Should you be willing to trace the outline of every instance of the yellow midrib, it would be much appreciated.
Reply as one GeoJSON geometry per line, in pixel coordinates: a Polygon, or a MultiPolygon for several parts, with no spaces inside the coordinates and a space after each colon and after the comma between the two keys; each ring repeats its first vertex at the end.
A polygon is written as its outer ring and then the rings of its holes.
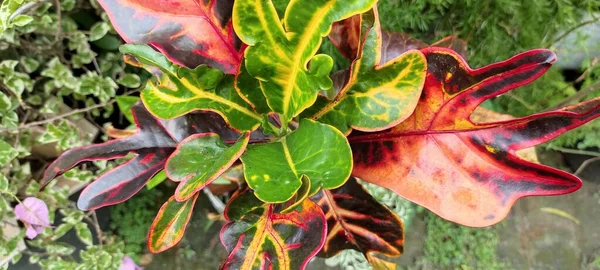
{"type": "MultiPolygon", "coordinates": [[[[178,220],[182,213],[186,210],[188,201],[186,201],[186,202],[179,211],[178,210],[175,216],[178,218],[173,218],[167,225],[166,227],[169,228],[178,220]]],[[[156,243],[157,244],[158,244],[162,247],[164,244],[164,239],[169,232],[171,232],[171,230],[170,229],[166,229],[162,231],[162,232],[158,237],[156,243]]],[[[164,215],[164,210],[162,214],[164,215]]],[[[178,233],[182,233],[181,231],[178,233]]]]}
{"type": "MultiPolygon", "coordinates": [[[[253,265],[260,250],[260,245],[263,241],[265,232],[267,229],[267,221],[268,223],[267,217],[263,215],[256,224],[257,231],[257,235],[256,235],[248,246],[247,251],[252,251],[249,257],[247,255],[241,266],[240,269],[253,269],[253,265]]],[[[268,215],[268,210],[265,210],[267,213],[268,215]]]]}
{"type": "Polygon", "coordinates": [[[190,98],[181,98],[172,96],[165,93],[161,91],[154,85],[153,89],[156,90],[152,92],[158,97],[170,103],[185,102],[196,99],[202,98],[206,98],[213,101],[224,104],[253,118],[259,121],[262,121],[262,118],[257,114],[243,107],[236,103],[230,101],[215,94],[209,93],[197,88],[193,85],[186,79],[181,79],[180,81],[184,87],[195,95],[194,97],[190,98]]]}
{"type": "MultiPolygon", "coordinates": [[[[265,13],[262,2],[266,2],[265,1],[257,0],[255,2],[255,6],[257,6],[256,11],[262,27],[265,31],[264,30],[265,34],[273,47],[277,55],[289,61],[289,56],[283,53],[282,52],[276,45],[278,44],[272,34],[270,30],[271,28],[269,27],[277,27],[281,26],[280,24],[276,26],[274,26],[268,23],[265,19],[266,18],[265,13]]],[[[283,28],[280,28],[281,33],[285,33],[284,32],[283,28]]]]}
{"type": "MultiPolygon", "coordinates": [[[[384,91],[382,89],[394,87],[399,82],[410,72],[413,65],[412,60],[411,63],[398,74],[393,80],[382,85],[370,88],[367,91],[359,93],[353,93],[352,95],[356,97],[367,97],[375,95],[384,91]]],[[[312,118],[315,119],[319,119],[333,109],[347,97],[346,92],[353,87],[360,71],[352,74],[348,85],[346,85],[342,91],[342,95],[315,114],[312,118]]],[[[386,69],[376,69],[374,72],[376,73],[381,72],[385,72],[386,69]]],[[[389,69],[393,69],[393,65],[388,65],[389,69]]],[[[381,105],[383,104],[376,102],[381,105]]],[[[377,75],[373,75],[374,77],[377,75]]]]}
{"type": "Polygon", "coordinates": [[[291,95],[296,83],[296,78],[301,68],[303,68],[301,61],[302,54],[305,48],[309,42],[315,30],[329,9],[329,8],[336,2],[332,0],[318,10],[317,12],[313,13],[313,16],[309,22],[307,27],[300,38],[294,54],[292,65],[292,71],[289,78],[290,78],[284,88],[283,109],[283,113],[286,114],[289,109],[289,104],[291,97],[291,95]]]}
{"type": "Polygon", "coordinates": [[[285,157],[288,164],[290,168],[296,177],[298,177],[298,174],[294,163],[288,148],[287,143],[286,137],[284,137],[281,141],[283,148],[285,157]]]}

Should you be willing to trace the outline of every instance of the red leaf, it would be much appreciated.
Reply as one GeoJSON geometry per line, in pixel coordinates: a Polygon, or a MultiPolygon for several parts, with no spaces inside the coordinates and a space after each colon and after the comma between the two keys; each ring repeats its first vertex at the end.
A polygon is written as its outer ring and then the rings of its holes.
{"type": "Polygon", "coordinates": [[[150,44],[159,50],[175,63],[192,68],[204,64],[221,69],[225,72],[231,74],[235,73],[241,61],[242,55],[241,43],[234,34],[230,18],[232,12],[233,0],[211,0],[197,1],[175,0],[98,0],[108,14],[113,25],[119,34],[129,43],[150,44]]]}
{"type": "Polygon", "coordinates": [[[508,60],[475,70],[471,69],[458,54],[451,50],[442,48],[427,48],[422,50],[428,60],[428,72],[422,96],[413,115],[403,123],[387,131],[368,134],[356,134],[349,138],[353,149],[355,163],[353,175],[362,179],[393,190],[400,195],[426,207],[446,219],[469,226],[487,226],[497,223],[505,217],[516,200],[524,196],[543,195],[558,195],[573,192],[581,187],[581,181],[574,175],[552,168],[523,160],[516,155],[516,151],[543,143],[600,116],[600,98],[559,110],[501,122],[483,123],[473,123],[469,117],[477,106],[486,100],[533,81],[544,73],[556,59],[554,54],[547,50],[533,50],[516,56],[508,60]]]}
{"type": "Polygon", "coordinates": [[[104,143],[75,148],[65,152],[48,167],[41,182],[45,185],[57,176],[65,172],[81,162],[96,160],[110,160],[124,157],[131,152],[136,155],[133,159],[105,173],[85,188],[80,195],[78,202],[78,208],[85,210],[91,210],[106,206],[120,203],[128,199],[138,192],[152,176],[164,168],[166,160],[180,141],[192,134],[199,133],[213,132],[218,134],[225,140],[236,140],[239,134],[227,127],[223,119],[213,113],[203,113],[191,114],[167,121],[155,119],[145,108],[140,102],[131,109],[139,131],[133,135],[120,139],[112,140],[104,143]]]}
{"type": "Polygon", "coordinates": [[[321,207],[327,219],[328,235],[321,253],[324,257],[331,257],[346,249],[353,249],[363,253],[372,265],[376,260],[373,254],[380,254],[390,257],[400,256],[403,251],[404,237],[403,225],[399,217],[377,201],[357,182],[355,178],[350,178],[342,187],[332,190],[323,190],[310,198],[321,207]]]}

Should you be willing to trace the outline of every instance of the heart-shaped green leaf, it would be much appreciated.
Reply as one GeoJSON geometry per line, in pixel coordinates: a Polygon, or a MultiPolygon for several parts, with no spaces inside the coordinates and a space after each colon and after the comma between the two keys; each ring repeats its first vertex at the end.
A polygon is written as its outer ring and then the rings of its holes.
{"type": "Polygon", "coordinates": [[[185,114],[195,110],[206,110],[216,112],[222,116],[232,128],[243,131],[255,130],[262,119],[237,93],[233,87],[233,76],[224,76],[222,71],[202,65],[194,69],[178,66],[170,62],[165,56],[145,45],[129,45],[121,46],[121,52],[135,56],[137,61],[150,72],[157,72],[148,66],[159,68],[163,75],[158,77],[156,82],[149,81],[141,95],[141,99],[150,112],[160,118],[171,119],[185,114]]]}
{"type": "Polygon", "coordinates": [[[258,198],[266,202],[284,202],[290,199],[302,185],[301,178],[305,174],[311,181],[311,194],[316,193],[321,187],[329,189],[341,186],[348,178],[352,169],[352,161],[351,150],[345,136],[339,131],[331,126],[306,119],[300,121],[299,128],[279,141],[271,143],[258,145],[250,145],[241,158],[244,165],[244,175],[249,186],[255,191],[258,198]]]}
{"type": "Polygon", "coordinates": [[[221,241],[229,253],[228,258],[223,264],[221,269],[247,270],[252,269],[304,269],[308,263],[318,252],[322,247],[326,237],[327,227],[325,216],[319,206],[310,200],[303,200],[299,207],[287,213],[280,213],[281,205],[266,204],[256,198],[251,190],[246,190],[233,196],[227,206],[224,215],[225,219],[230,222],[221,229],[221,241]]]}
{"type": "MultiPolygon", "coordinates": [[[[361,44],[362,50],[352,65],[349,79],[332,102],[327,101],[319,102],[324,105],[312,118],[334,126],[347,134],[353,129],[364,131],[380,131],[396,125],[410,116],[415,108],[424,85],[426,70],[426,59],[419,50],[411,50],[386,62],[382,58],[382,35],[378,19],[366,33],[365,42],[361,44]]],[[[364,16],[372,17],[373,13],[368,13],[364,16]]]]}
{"type": "Polygon", "coordinates": [[[245,64],[249,74],[258,79],[269,106],[273,111],[281,114],[284,124],[314,103],[319,90],[331,87],[331,82],[328,77],[332,64],[331,57],[323,55],[315,56],[324,36],[330,32],[332,23],[369,10],[378,1],[374,0],[330,0],[306,1],[292,0],[288,5],[283,20],[280,19],[271,0],[238,0],[234,2],[233,19],[234,28],[241,40],[249,46],[245,52],[245,64]],[[310,71],[308,66],[310,61],[310,71]]]}
{"type": "Polygon", "coordinates": [[[195,203],[199,193],[195,193],[197,194],[185,202],[178,202],[173,195],[168,201],[163,204],[153,222],[148,237],[148,249],[153,253],[158,253],[168,249],[176,245],[183,237],[187,225],[192,214],[195,203]]]}
{"type": "Polygon", "coordinates": [[[200,190],[213,181],[236,161],[247,146],[249,139],[249,133],[244,134],[233,145],[229,146],[223,142],[218,134],[210,133],[195,134],[182,141],[168,160],[166,166],[166,171],[169,179],[180,183],[175,192],[175,197],[177,201],[184,201],[189,199],[200,190]]]}

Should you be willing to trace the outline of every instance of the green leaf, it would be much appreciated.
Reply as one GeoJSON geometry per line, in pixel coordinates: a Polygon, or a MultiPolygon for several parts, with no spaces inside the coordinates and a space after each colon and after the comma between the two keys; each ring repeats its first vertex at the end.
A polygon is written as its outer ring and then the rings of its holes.
{"type": "Polygon", "coordinates": [[[20,14],[22,15],[17,15],[12,21],[13,25],[21,27],[24,26],[32,22],[33,21],[33,17],[26,15],[20,14]]]}
{"type": "Polygon", "coordinates": [[[22,56],[20,59],[20,63],[27,73],[33,73],[40,65],[40,63],[36,60],[35,59],[30,57],[22,56]]]}
{"type": "Polygon", "coordinates": [[[219,135],[212,133],[205,133],[193,135],[180,142],[176,149],[167,161],[165,168],[169,179],[180,183],[175,192],[175,199],[178,201],[184,201],[189,199],[200,190],[213,181],[232,165],[239,157],[245,149],[249,140],[249,133],[244,134],[231,146],[226,145],[221,139],[219,135]]]}
{"type": "Polygon", "coordinates": [[[129,73],[127,74],[126,74],[117,81],[120,84],[126,87],[131,88],[136,88],[140,86],[141,85],[141,81],[140,77],[136,74],[133,74],[129,73]]]}
{"type": "Polygon", "coordinates": [[[0,92],[0,113],[5,112],[10,109],[11,105],[11,101],[9,97],[5,94],[2,92],[0,92]]]}
{"type": "Polygon", "coordinates": [[[135,123],[135,121],[133,117],[131,109],[140,99],[139,97],[129,96],[118,96],[116,97],[115,97],[118,107],[121,113],[128,119],[131,124],[135,123]]]}
{"type": "Polygon", "coordinates": [[[106,35],[110,29],[110,26],[105,22],[98,22],[92,26],[90,30],[89,40],[91,41],[95,41],[100,39],[106,35]]]}
{"type": "Polygon", "coordinates": [[[163,204],[158,213],[151,226],[148,238],[148,249],[154,253],[158,253],[170,248],[177,244],[183,237],[187,225],[192,214],[193,208],[199,193],[198,193],[190,199],[183,202],[178,202],[173,195],[168,201],[163,204]]]}
{"type": "Polygon", "coordinates": [[[251,106],[242,99],[235,90],[233,84],[233,77],[224,75],[222,71],[201,65],[194,69],[178,66],[172,63],[164,56],[148,46],[127,44],[121,47],[121,52],[133,55],[139,63],[151,73],[156,72],[149,67],[157,67],[165,76],[160,76],[156,82],[148,82],[141,95],[142,100],[150,112],[161,119],[171,119],[185,114],[195,110],[206,110],[218,112],[233,128],[243,131],[248,131],[256,129],[262,120],[261,116],[254,112],[251,106]]]}
{"type": "Polygon", "coordinates": [[[362,50],[357,59],[353,62],[349,79],[345,86],[341,88],[335,99],[331,102],[322,97],[319,103],[325,104],[312,118],[321,122],[333,125],[347,135],[352,129],[370,132],[383,130],[396,125],[408,118],[413,112],[416,107],[424,85],[427,64],[423,53],[417,50],[410,50],[392,59],[385,59],[382,50],[382,33],[377,20],[372,28],[368,30],[365,41],[361,45],[362,50]]]}
{"type": "Polygon", "coordinates": [[[314,194],[321,188],[331,189],[341,186],[348,178],[352,169],[352,154],[346,137],[339,131],[331,126],[306,119],[300,121],[299,128],[277,142],[258,145],[250,145],[241,158],[244,166],[244,175],[249,186],[254,189],[257,197],[266,202],[284,202],[292,198],[302,185],[301,176],[305,175],[311,180],[310,195],[314,194]]]}
{"type": "Polygon", "coordinates": [[[284,124],[314,103],[317,97],[318,92],[331,85],[331,81],[327,76],[331,69],[332,61],[330,57],[325,55],[315,56],[324,36],[330,32],[332,23],[369,10],[378,1],[374,0],[303,1],[291,1],[286,10],[283,20],[280,19],[271,1],[238,0],[234,3],[232,19],[235,31],[243,42],[249,46],[245,52],[245,64],[249,74],[260,80],[260,85],[270,108],[281,115],[284,124]]]}
{"type": "Polygon", "coordinates": [[[15,158],[17,157],[18,153],[19,152],[6,142],[2,140],[0,140],[0,167],[5,165],[9,163],[15,158]]]}
{"type": "Polygon", "coordinates": [[[161,183],[165,181],[167,178],[166,172],[163,170],[162,170],[155,175],[147,182],[146,187],[149,191],[150,190],[157,186],[161,183]]]}
{"type": "Polygon", "coordinates": [[[9,182],[7,178],[2,174],[0,172],[0,190],[4,190],[5,191],[7,190],[9,186],[9,182]]]}
{"type": "Polygon", "coordinates": [[[76,233],[79,239],[87,246],[93,245],[92,233],[86,223],[81,222],[75,225],[76,233]]]}
{"type": "Polygon", "coordinates": [[[68,232],[74,227],[74,224],[68,223],[63,223],[54,229],[54,233],[51,238],[52,241],[56,241],[66,234],[68,232]]]}

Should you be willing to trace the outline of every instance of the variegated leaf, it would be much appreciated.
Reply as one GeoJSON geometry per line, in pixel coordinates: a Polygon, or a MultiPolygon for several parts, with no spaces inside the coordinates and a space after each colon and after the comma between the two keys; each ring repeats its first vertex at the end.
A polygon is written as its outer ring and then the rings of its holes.
{"type": "Polygon", "coordinates": [[[225,212],[225,219],[230,222],[221,229],[221,242],[230,254],[222,266],[222,269],[248,270],[253,269],[285,269],[289,270],[298,269],[304,269],[310,260],[317,254],[324,244],[327,229],[324,215],[319,206],[310,200],[303,200],[301,204],[293,210],[284,214],[280,212],[282,205],[267,204],[257,199],[251,190],[247,189],[231,197],[225,212]]]}
{"type": "Polygon", "coordinates": [[[178,66],[172,63],[165,57],[148,46],[140,45],[125,45],[120,48],[123,53],[135,56],[137,61],[144,67],[158,67],[164,76],[158,76],[156,82],[149,81],[141,95],[141,99],[151,113],[162,119],[171,119],[196,110],[212,111],[221,115],[233,129],[244,131],[248,131],[256,129],[262,119],[237,93],[233,87],[233,76],[225,76],[220,70],[211,68],[203,65],[193,69],[178,66]]]}
{"type": "Polygon", "coordinates": [[[328,76],[333,64],[332,59],[325,55],[315,55],[324,37],[329,33],[332,23],[366,11],[375,4],[377,0],[318,0],[310,1],[292,0],[287,7],[284,18],[280,19],[273,5],[271,0],[238,0],[234,2],[233,15],[234,28],[241,40],[249,46],[245,52],[245,63],[248,73],[259,81],[263,93],[270,108],[275,112],[281,114],[283,123],[287,123],[294,117],[314,103],[320,89],[329,89],[332,83],[328,76]]]}
{"type": "MultiPolygon", "coordinates": [[[[364,131],[379,131],[398,124],[410,116],[416,106],[425,80],[426,62],[422,53],[417,50],[410,50],[392,59],[388,59],[384,62],[382,58],[382,36],[379,21],[375,20],[372,27],[366,32],[364,40],[360,46],[361,50],[357,59],[353,62],[348,80],[332,102],[320,102],[324,105],[311,117],[316,120],[332,125],[347,134],[353,129],[364,131]]],[[[371,13],[364,14],[367,18],[377,17],[376,9],[371,13]]]]}
{"type": "Polygon", "coordinates": [[[220,69],[229,74],[235,73],[242,59],[242,46],[232,29],[231,14],[234,0],[205,0],[201,1],[179,0],[98,0],[107,13],[114,27],[126,42],[137,44],[149,44],[161,51],[173,62],[191,68],[204,64],[220,69]]]}

